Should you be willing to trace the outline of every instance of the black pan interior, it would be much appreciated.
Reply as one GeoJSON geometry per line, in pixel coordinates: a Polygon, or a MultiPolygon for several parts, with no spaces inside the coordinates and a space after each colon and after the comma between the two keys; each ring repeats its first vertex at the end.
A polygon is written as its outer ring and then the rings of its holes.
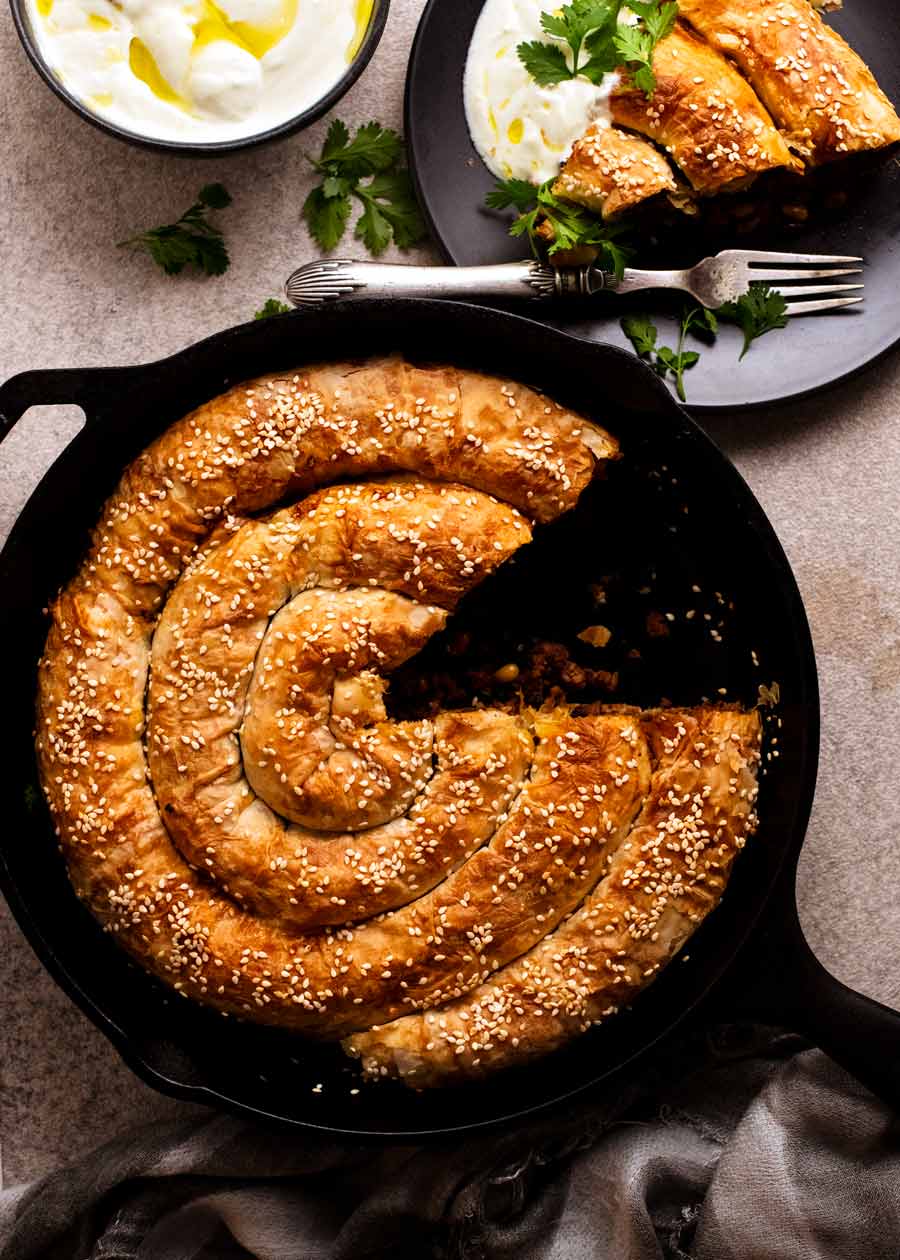
{"type": "MultiPolygon", "coordinates": [[[[865,256],[865,305],[835,314],[792,320],[788,328],[759,342],[739,365],[739,330],[724,325],[714,346],[695,345],[702,360],[685,378],[691,408],[754,406],[810,393],[864,367],[896,343],[900,326],[900,288],[896,244],[900,230],[900,157],[896,148],[888,153],[836,163],[816,177],[777,190],[776,207],[810,198],[808,220],[791,223],[777,213],[750,232],[751,218],[719,228],[706,217],[694,227],[685,215],[660,230],[643,221],[633,234],[637,267],[686,267],[718,249],[740,247],[865,256]]],[[[461,266],[523,258],[528,246],[506,234],[510,216],[485,210],[484,198],[495,182],[471,143],[463,105],[462,79],[470,38],[485,0],[430,0],[424,11],[411,55],[407,80],[405,130],[417,191],[434,237],[447,260],[461,266]]],[[[566,308],[543,306],[534,315],[588,338],[629,347],[618,323],[622,314],[640,310],[662,318],[660,343],[672,345],[684,299],[676,294],[640,293],[620,299],[606,295],[566,308]]],[[[826,18],[867,62],[890,99],[900,105],[900,29],[895,0],[847,0],[843,10],[826,18]]]]}
{"type": "MultiPolygon", "coordinates": [[[[668,1031],[722,975],[759,914],[780,869],[799,849],[814,787],[818,726],[815,670],[807,624],[788,564],[758,504],[731,464],[634,357],[612,348],[578,341],[533,322],[478,307],[420,302],[364,302],[242,326],[216,336],[166,361],[115,373],[103,387],[91,372],[71,377],[73,402],[90,395],[88,424],[43,480],[18,521],[0,561],[7,602],[0,615],[0,651],[16,663],[7,692],[7,730],[15,733],[2,766],[9,811],[0,849],[3,886],[25,931],[52,972],[147,1081],[170,1092],[330,1131],[392,1136],[446,1132],[496,1123],[552,1104],[605,1078],[668,1031]],[[499,663],[537,637],[564,643],[577,658],[620,672],[620,686],[612,699],[644,704],[726,698],[753,705],[762,685],[780,684],[781,704],[767,719],[767,755],[760,802],[763,829],[741,859],[726,898],[686,951],[627,1012],[550,1059],[475,1086],[415,1095],[397,1085],[363,1086],[338,1049],[222,1018],[173,995],[128,960],[73,897],[38,788],[31,744],[35,667],[47,625],[40,610],[76,568],[90,529],[126,463],[161,430],[199,402],[248,377],[309,362],[399,350],[418,361],[451,361],[526,380],[607,425],[622,441],[624,458],[588,489],[574,514],[541,532],[532,547],[470,597],[456,619],[479,643],[494,642],[499,663]],[[587,649],[576,634],[599,621],[614,632],[608,649],[587,649]],[[602,586],[607,603],[597,605],[596,586],[602,586]]],[[[422,671],[453,667],[447,634],[428,649],[422,671]]],[[[60,382],[34,375],[30,398],[60,398],[60,382]]]]}

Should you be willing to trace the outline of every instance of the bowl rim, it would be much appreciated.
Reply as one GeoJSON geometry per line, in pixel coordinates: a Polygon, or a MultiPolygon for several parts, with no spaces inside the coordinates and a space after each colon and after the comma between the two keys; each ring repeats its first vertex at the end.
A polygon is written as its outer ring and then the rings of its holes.
{"type": "Polygon", "coordinates": [[[322,96],[304,110],[278,125],[257,133],[231,140],[200,142],[168,140],[145,135],[110,122],[91,110],[81,99],[70,92],[51,70],[38,45],[27,10],[27,0],[9,0],[13,23],[20,41],[32,65],[47,86],[77,115],[100,131],[117,139],[149,151],[188,157],[212,157],[244,151],[285,138],[310,126],[330,111],[355,83],[369,63],[382,38],[386,24],[391,0],[375,0],[366,33],[355,57],[339,80],[322,96]]]}

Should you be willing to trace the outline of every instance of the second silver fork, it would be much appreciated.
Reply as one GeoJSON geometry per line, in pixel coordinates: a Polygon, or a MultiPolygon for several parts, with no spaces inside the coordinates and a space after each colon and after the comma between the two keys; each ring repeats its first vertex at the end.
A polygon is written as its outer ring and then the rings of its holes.
{"type": "Polygon", "coordinates": [[[838,277],[861,274],[861,257],[728,249],[685,270],[645,270],[627,267],[620,280],[596,264],[559,269],[534,260],[472,267],[423,267],[341,259],[318,260],[301,266],[289,278],[285,287],[286,297],[298,307],[351,297],[504,298],[529,296],[545,299],[592,296],[601,292],[629,293],[649,289],[683,290],[711,310],[737,299],[755,282],[765,282],[787,299],[786,313],[791,316],[824,312],[861,303],[863,283],[824,283],[838,277]]]}

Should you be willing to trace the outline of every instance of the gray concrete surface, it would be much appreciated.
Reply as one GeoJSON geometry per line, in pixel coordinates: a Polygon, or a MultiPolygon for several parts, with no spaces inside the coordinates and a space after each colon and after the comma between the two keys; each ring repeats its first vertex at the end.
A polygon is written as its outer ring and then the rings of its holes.
{"type": "MultiPolygon", "coordinates": [[[[310,178],[303,152],[318,149],[324,127],[255,154],[202,163],[159,157],[127,148],[87,127],[50,94],[30,68],[16,40],[8,12],[0,12],[0,242],[0,376],[35,367],[131,362],[158,357],[250,316],[293,266],[315,254],[299,215],[310,178]],[[222,217],[235,260],[227,276],[216,280],[163,277],[146,261],[113,248],[135,228],[162,221],[189,204],[201,182],[225,181],[236,202],[222,217]]],[[[841,979],[888,1003],[900,1003],[900,806],[895,757],[900,740],[900,355],[894,354],[855,382],[811,402],[778,411],[708,422],[762,501],[789,552],[808,606],[819,656],[824,708],[823,754],[818,797],[799,873],[802,920],[814,949],[841,979]]],[[[129,1126],[180,1110],[137,1082],[98,1033],[45,974],[3,906],[0,910],[0,1135],[5,1185],[36,1177],[129,1126]]],[[[81,413],[69,407],[33,410],[0,449],[0,537],[4,536],[40,475],[78,425],[81,413]]],[[[348,121],[378,120],[399,126],[406,55],[423,0],[394,0],[386,36],[372,64],[337,112],[348,121]]]]}

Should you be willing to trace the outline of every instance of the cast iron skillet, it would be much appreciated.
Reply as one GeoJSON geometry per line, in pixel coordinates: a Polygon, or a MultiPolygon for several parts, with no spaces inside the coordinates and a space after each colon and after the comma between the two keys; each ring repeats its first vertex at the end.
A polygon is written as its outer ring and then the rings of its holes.
{"type": "Polygon", "coordinates": [[[900,1017],[837,983],[816,963],[801,935],[793,895],[794,872],[813,796],[819,724],[815,662],[805,615],[788,563],[761,509],[732,465],[635,357],[611,347],[587,343],[515,316],[463,304],[371,301],[240,325],[164,361],[140,366],[27,372],[0,386],[0,423],[5,433],[31,404],[78,403],[86,413],[85,427],[50,469],[19,518],[0,557],[0,656],[10,667],[3,724],[10,736],[1,771],[7,824],[0,842],[0,881],[20,925],[49,971],[145,1081],[164,1092],[320,1131],[372,1137],[420,1137],[497,1125],[583,1095],[660,1041],[716,988],[727,1008],[757,983],[756,1014],[786,1020],[811,1035],[873,1087],[900,1104],[900,1017]],[[314,1047],[295,1036],[228,1020],[175,996],[128,960],[73,896],[38,787],[31,741],[36,665],[46,630],[43,608],[75,569],[100,509],[126,464],[158,433],[192,407],[249,376],[310,362],[400,350],[417,360],[450,361],[524,379],[609,425],[622,440],[625,458],[587,490],[577,511],[542,532],[534,545],[475,592],[457,620],[499,641],[535,634],[569,641],[597,613],[586,588],[601,581],[609,595],[602,614],[621,644],[622,698],[642,703],[728,697],[754,704],[760,683],[780,683],[781,703],[770,712],[760,800],[761,831],[741,857],[724,901],[686,950],[627,1012],[547,1060],[476,1085],[417,1095],[394,1083],[360,1088],[355,1067],[334,1047],[314,1047]]]}
{"type": "MultiPolygon", "coordinates": [[[[873,158],[837,163],[823,174],[830,193],[848,197],[842,208],[828,209],[824,189],[807,224],[761,228],[754,238],[725,231],[712,238],[706,224],[694,230],[686,216],[657,243],[644,225],[637,231],[638,265],[663,268],[691,265],[710,252],[729,246],[866,256],[864,305],[841,313],[791,320],[787,329],[763,340],[739,366],[739,330],[724,324],[714,346],[696,345],[702,360],[686,377],[688,401],[692,409],[753,406],[808,394],[860,370],[897,343],[900,332],[900,273],[896,244],[900,231],[900,158],[897,149],[873,158]]],[[[418,197],[434,238],[446,259],[459,266],[520,259],[528,248],[506,235],[510,216],[485,210],[484,198],[495,182],[471,142],[464,112],[462,81],[470,38],[485,0],[428,0],[410,55],[406,89],[405,132],[418,197]]],[[[843,11],[826,18],[867,61],[888,97],[900,104],[900,28],[895,0],[848,0],[843,11]]],[[[606,295],[562,312],[542,305],[538,316],[585,337],[628,347],[618,321],[627,311],[651,311],[658,319],[662,343],[671,345],[683,299],[673,295],[644,293],[616,299],[606,295]]]]}

